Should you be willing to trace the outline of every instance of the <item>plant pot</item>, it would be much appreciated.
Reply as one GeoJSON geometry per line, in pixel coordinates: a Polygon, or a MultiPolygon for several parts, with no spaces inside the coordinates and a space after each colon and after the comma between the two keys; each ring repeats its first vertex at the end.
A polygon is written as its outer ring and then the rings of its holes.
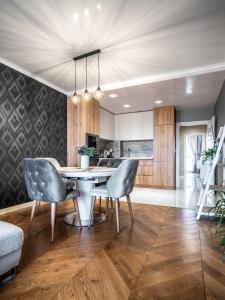
{"type": "Polygon", "coordinates": [[[87,155],[81,155],[81,169],[88,169],[89,167],[89,156],[87,155]]]}

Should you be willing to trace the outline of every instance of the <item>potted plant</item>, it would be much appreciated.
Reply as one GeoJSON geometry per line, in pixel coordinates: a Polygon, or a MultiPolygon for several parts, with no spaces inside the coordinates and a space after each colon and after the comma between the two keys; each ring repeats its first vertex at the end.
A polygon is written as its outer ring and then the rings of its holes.
{"type": "Polygon", "coordinates": [[[224,195],[225,197],[225,192],[221,192],[223,191],[219,192],[218,193],[221,198],[217,201],[217,202],[215,206],[209,210],[209,213],[213,212],[214,214],[215,220],[217,220],[216,226],[212,226],[216,223],[212,221],[211,225],[212,237],[219,241],[218,248],[223,247],[224,249],[224,255],[221,259],[225,259],[225,228],[224,224],[225,218],[225,200],[224,195]]]}
{"type": "Polygon", "coordinates": [[[217,150],[217,146],[212,147],[214,148],[208,148],[208,149],[203,151],[202,154],[201,153],[203,164],[205,161],[212,162],[213,159],[215,155],[217,150]]]}
{"type": "Polygon", "coordinates": [[[81,168],[84,169],[88,169],[89,167],[89,158],[91,155],[92,157],[95,151],[95,148],[93,147],[89,147],[86,145],[81,145],[81,146],[77,148],[78,153],[81,157],[81,168]]]}

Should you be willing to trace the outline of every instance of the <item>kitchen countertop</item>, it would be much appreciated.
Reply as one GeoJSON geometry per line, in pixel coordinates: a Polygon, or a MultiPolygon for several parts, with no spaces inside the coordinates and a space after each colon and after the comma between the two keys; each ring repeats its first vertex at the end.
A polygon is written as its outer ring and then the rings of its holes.
{"type": "MultiPolygon", "coordinates": [[[[119,157],[117,158],[124,159],[130,159],[145,160],[153,160],[153,157],[119,157]]],[[[110,158],[113,159],[115,158],[110,158]]],[[[101,157],[100,159],[102,159],[101,157]]]]}

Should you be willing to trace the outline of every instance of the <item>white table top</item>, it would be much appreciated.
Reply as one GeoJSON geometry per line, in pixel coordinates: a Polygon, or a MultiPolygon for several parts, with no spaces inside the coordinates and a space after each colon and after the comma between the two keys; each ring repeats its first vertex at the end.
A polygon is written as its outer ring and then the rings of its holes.
{"type": "Polygon", "coordinates": [[[112,175],[116,170],[116,168],[98,167],[90,167],[86,170],[76,167],[61,167],[58,171],[62,177],[65,177],[70,178],[68,177],[75,178],[86,178],[107,177],[112,175]]]}

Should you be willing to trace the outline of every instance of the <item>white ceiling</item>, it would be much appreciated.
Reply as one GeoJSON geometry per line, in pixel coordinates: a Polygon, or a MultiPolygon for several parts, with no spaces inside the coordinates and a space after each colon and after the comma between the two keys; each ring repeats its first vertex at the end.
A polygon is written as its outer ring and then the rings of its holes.
{"type": "MultiPolygon", "coordinates": [[[[37,0],[0,0],[0,55],[3,63],[14,64],[28,74],[33,74],[36,78],[70,94],[74,88],[74,65],[72,57],[98,48],[102,49],[101,58],[101,85],[105,90],[109,90],[170,78],[217,70],[225,69],[225,0],[215,0],[124,0],[100,1],[94,0],[37,0]],[[74,13],[80,14],[76,23],[73,19],[74,13]],[[84,17],[84,9],[88,9],[89,17],[84,17]],[[97,11],[96,4],[101,4],[101,10],[97,11]]],[[[88,81],[89,89],[95,89],[97,84],[97,59],[93,56],[88,63],[88,81]]],[[[78,89],[85,89],[84,66],[84,60],[78,63],[78,89]]],[[[177,96],[176,104],[182,106],[177,96]]]]}
{"type": "Polygon", "coordinates": [[[101,106],[115,114],[129,112],[133,112],[151,110],[155,107],[162,106],[172,105],[179,109],[196,109],[212,107],[215,103],[217,99],[223,83],[225,79],[225,71],[211,73],[168,80],[158,82],[123,88],[115,90],[106,91],[100,103],[101,106]],[[109,94],[116,93],[118,97],[116,98],[110,98],[109,94]],[[157,100],[161,100],[163,101],[159,106],[153,102],[157,100]],[[124,108],[125,103],[131,106],[128,108],[124,108]]]}

